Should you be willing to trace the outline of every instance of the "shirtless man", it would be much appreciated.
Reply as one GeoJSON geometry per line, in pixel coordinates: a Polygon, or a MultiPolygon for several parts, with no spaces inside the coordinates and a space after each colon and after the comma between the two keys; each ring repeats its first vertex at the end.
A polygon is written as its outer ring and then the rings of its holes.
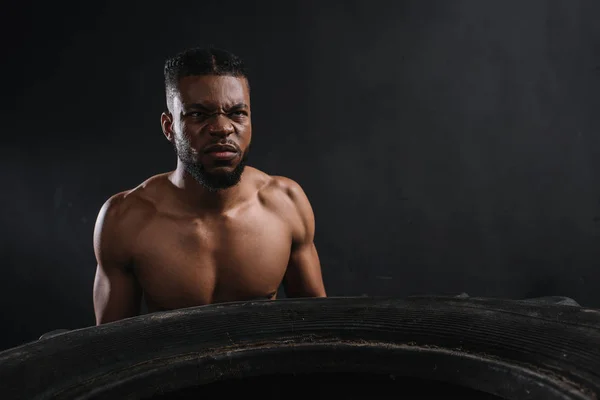
{"type": "Polygon", "coordinates": [[[272,176],[246,165],[251,139],[251,117],[249,85],[243,62],[230,52],[214,49],[190,49],[168,60],[165,65],[165,79],[168,110],[160,116],[163,133],[176,150],[177,164],[175,171],[151,177],[136,188],[112,196],[100,209],[94,232],[94,249],[98,264],[93,289],[93,298],[97,325],[139,315],[143,293],[149,312],[232,301],[255,299],[275,299],[281,282],[288,297],[326,297],[318,255],[313,241],[315,230],[314,214],[305,193],[297,183],[285,177],[272,176]]]}

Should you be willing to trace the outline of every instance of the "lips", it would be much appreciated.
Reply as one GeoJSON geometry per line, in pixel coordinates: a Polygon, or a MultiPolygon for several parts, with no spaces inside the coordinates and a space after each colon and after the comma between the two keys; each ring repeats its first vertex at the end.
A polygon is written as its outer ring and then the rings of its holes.
{"type": "Polygon", "coordinates": [[[230,145],[212,145],[205,149],[205,153],[237,153],[237,149],[234,147],[230,145]]]}
{"type": "Polygon", "coordinates": [[[221,161],[232,160],[238,156],[238,150],[234,147],[230,145],[212,145],[205,149],[205,154],[211,158],[217,160],[221,161]]]}

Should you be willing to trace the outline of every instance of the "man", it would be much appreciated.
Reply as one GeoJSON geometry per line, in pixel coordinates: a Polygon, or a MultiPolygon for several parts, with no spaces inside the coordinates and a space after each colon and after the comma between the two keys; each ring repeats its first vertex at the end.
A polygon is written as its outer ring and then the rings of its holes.
{"type": "Polygon", "coordinates": [[[315,230],[314,214],[305,193],[297,183],[285,177],[272,176],[246,165],[252,134],[249,82],[242,61],[230,52],[216,49],[190,49],[168,60],[165,65],[165,83],[168,110],[161,115],[162,131],[174,148],[178,159],[175,171],[151,177],[136,188],[112,196],[100,209],[94,232],[94,250],[98,262],[93,292],[97,325],[139,315],[142,293],[149,312],[223,302],[256,299],[275,299],[281,282],[288,297],[326,297],[318,255],[313,241],[315,230]]]}

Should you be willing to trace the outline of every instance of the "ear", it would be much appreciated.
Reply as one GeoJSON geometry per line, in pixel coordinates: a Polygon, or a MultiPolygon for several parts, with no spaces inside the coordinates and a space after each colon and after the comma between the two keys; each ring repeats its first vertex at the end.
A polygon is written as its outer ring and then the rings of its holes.
{"type": "Polygon", "coordinates": [[[172,129],[173,125],[173,121],[172,116],[169,112],[163,112],[161,115],[161,124],[163,132],[168,141],[172,142],[173,140],[174,134],[172,129]]]}

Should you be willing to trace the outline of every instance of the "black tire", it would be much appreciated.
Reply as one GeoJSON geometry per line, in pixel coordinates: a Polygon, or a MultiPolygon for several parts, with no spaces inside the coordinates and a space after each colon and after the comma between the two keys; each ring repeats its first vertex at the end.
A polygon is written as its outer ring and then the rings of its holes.
{"type": "MultiPolygon", "coordinates": [[[[361,298],[291,299],[220,304],[146,315],[100,326],[75,330],[0,352],[0,399],[136,399],[171,393],[199,385],[208,388],[210,383],[262,375],[316,373],[357,373],[438,381],[473,389],[508,399],[598,399],[600,392],[600,311],[577,307],[492,299],[437,297],[417,297],[403,299],[361,298]]],[[[278,397],[290,398],[289,393],[278,397]]]]}

